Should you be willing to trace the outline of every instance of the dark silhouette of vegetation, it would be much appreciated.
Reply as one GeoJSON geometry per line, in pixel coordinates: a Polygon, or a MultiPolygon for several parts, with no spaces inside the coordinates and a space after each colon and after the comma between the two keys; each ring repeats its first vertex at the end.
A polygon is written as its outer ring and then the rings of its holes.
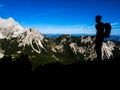
{"type": "Polygon", "coordinates": [[[29,61],[28,55],[22,54],[21,55],[21,56],[14,61],[12,63],[13,68],[16,68],[16,73],[17,71],[20,72],[26,73],[31,72],[32,66],[30,60],[29,61]]]}
{"type": "Polygon", "coordinates": [[[6,56],[0,60],[0,77],[1,83],[3,81],[7,83],[7,82],[11,82],[12,80],[12,82],[25,81],[23,82],[24,84],[26,80],[26,82],[30,80],[31,80],[32,72],[32,66],[30,61],[28,57],[28,55],[23,54],[22,53],[20,57],[13,61],[11,57],[7,56],[6,56]]]}
{"type": "MultiPolygon", "coordinates": [[[[46,65],[41,65],[33,70],[32,69],[32,65],[29,58],[28,59],[28,55],[22,54],[21,55],[21,56],[15,60],[14,61],[10,58],[12,57],[5,57],[0,60],[0,80],[3,81],[12,81],[16,82],[21,81],[24,83],[29,82],[34,83],[36,81],[42,82],[45,81],[65,81],[76,80],[80,80],[84,81],[86,79],[91,80],[91,77],[95,77],[93,76],[98,75],[104,72],[104,75],[108,73],[110,75],[112,71],[116,72],[113,70],[118,70],[119,68],[120,61],[118,60],[105,60],[100,63],[96,61],[87,61],[65,65],[61,64],[60,62],[45,64],[46,65]]],[[[107,77],[106,75],[105,77],[107,77]]]]}

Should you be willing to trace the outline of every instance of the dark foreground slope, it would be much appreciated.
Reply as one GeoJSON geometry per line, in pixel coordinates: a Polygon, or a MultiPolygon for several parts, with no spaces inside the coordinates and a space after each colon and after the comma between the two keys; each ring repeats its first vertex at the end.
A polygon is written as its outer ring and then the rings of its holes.
{"type": "Polygon", "coordinates": [[[80,63],[76,63],[72,64],[64,65],[60,63],[51,63],[43,65],[41,65],[35,69],[33,70],[32,71],[32,66],[27,55],[22,55],[21,57],[16,60],[12,62],[11,58],[10,57],[6,57],[1,60],[0,65],[0,82],[10,83],[11,81],[13,82],[17,82],[28,83],[34,84],[36,82],[42,83],[44,82],[48,83],[53,82],[58,82],[62,81],[63,82],[68,82],[75,81],[81,82],[85,84],[85,83],[89,83],[92,81],[96,82],[97,81],[101,81],[104,79],[105,81],[118,80],[119,80],[119,75],[120,61],[116,59],[112,60],[106,60],[101,62],[93,61],[87,61],[80,63]]]}

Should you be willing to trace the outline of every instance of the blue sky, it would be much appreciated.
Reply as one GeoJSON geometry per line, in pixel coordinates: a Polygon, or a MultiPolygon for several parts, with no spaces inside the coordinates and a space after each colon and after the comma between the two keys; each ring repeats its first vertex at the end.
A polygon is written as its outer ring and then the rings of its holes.
{"type": "Polygon", "coordinates": [[[102,15],[103,19],[101,20],[104,22],[110,22],[112,25],[112,34],[120,34],[120,4],[119,6],[120,0],[0,0],[0,17],[5,18],[7,18],[12,17],[24,27],[26,28],[29,27],[33,27],[37,29],[42,33],[63,33],[65,34],[78,33],[96,34],[94,33],[96,32],[94,27],[95,23],[95,16],[98,14],[102,15]]]}

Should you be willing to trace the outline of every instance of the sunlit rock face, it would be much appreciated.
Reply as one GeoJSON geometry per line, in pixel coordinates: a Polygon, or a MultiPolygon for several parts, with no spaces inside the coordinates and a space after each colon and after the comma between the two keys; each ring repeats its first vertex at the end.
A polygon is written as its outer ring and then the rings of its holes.
{"type": "MultiPolygon", "coordinates": [[[[53,46],[51,48],[52,51],[56,53],[64,53],[62,54],[67,53],[71,52],[69,51],[73,52],[74,55],[80,58],[82,57],[80,56],[81,54],[83,58],[81,58],[87,61],[88,60],[95,60],[97,56],[96,54],[95,47],[95,38],[97,37],[93,36],[87,36],[75,37],[77,38],[70,36],[68,38],[67,34],[66,36],[64,35],[62,36],[61,36],[55,39],[53,43],[53,46]]],[[[102,51],[102,56],[103,60],[106,59],[111,59],[113,57],[113,53],[115,45],[115,43],[111,41],[106,41],[108,42],[103,42],[102,51]]]]}
{"type": "Polygon", "coordinates": [[[102,59],[111,59],[109,58],[113,57],[113,52],[115,45],[116,44],[110,41],[106,41],[108,42],[103,42],[102,51],[102,59]]]}
{"type": "Polygon", "coordinates": [[[17,22],[12,18],[4,19],[0,18],[0,38],[2,39],[7,38],[5,39],[9,39],[13,37],[17,37],[19,35],[24,32],[24,28],[17,22]]]}
{"type": "Polygon", "coordinates": [[[34,51],[38,52],[36,53],[41,53],[41,52],[40,48],[44,48],[43,44],[42,44],[44,37],[43,35],[38,32],[38,31],[34,29],[29,28],[24,30],[26,31],[20,35],[20,39],[18,39],[19,45],[18,44],[19,47],[24,46],[25,48],[26,45],[30,45],[34,51]],[[37,48],[36,49],[33,45],[33,43],[36,44],[37,48]]]}
{"type": "MultiPolygon", "coordinates": [[[[17,22],[12,18],[4,19],[0,18],[0,39],[4,39],[11,40],[11,39],[16,38],[17,42],[19,43],[18,46],[15,47],[20,47],[31,46],[31,47],[35,52],[40,53],[41,53],[41,48],[44,48],[43,43],[44,36],[36,30],[32,28],[25,29],[17,22]],[[36,44],[37,47],[33,47],[35,46],[32,44],[36,44]]],[[[2,53],[1,55],[3,56],[2,53]]]]}
{"type": "MultiPolygon", "coordinates": [[[[115,43],[111,41],[106,41],[108,42],[103,42],[102,49],[102,59],[104,60],[105,59],[109,59],[113,57],[113,52],[115,45],[115,43]]],[[[91,53],[90,56],[87,57],[96,58],[96,52],[94,51],[95,45],[94,40],[95,42],[95,37],[91,38],[93,37],[89,36],[87,37],[82,37],[81,40],[82,42],[80,43],[86,43],[87,44],[88,42],[88,48],[85,48],[87,49],[83,51],[88,51],[91,53]],[[89,51],[89,50],[90,50],[91,51],[89,51]]]]}

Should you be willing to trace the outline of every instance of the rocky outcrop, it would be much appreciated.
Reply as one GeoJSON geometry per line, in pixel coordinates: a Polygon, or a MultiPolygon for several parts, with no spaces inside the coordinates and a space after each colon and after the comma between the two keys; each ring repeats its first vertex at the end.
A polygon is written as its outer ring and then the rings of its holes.
{"type": "MultiPolygon", "coordinates": [[[[70,50],[72,52],[76,55],[76,56],[81,57],[80,55],[82,55],[84,60],[92,60],[96,59],[97,56],[95,50],[95,36],[87,36],[75,37],[69,36],[69,38],[66,34],[66,36],[64,35],[62,36],[61,36],[55,39],[54,42],[54,46],[52,47],[52,51],[56,53],[61,53],[59,52],[60,50],[63,55],[65,50],[68,54],[70,50]],[[59,43],[58,41],[59,39],[59,43]]],[[[102,51],[102,58],[105,59],[111,59],[113,56],[113,51],[115,46],[116,46],[114,42],[110,41],[106,41],[108,42],[103,42],[102,51]]]]}
{"type": "Polygon", "coordinates": [[[36,30],[34,29],[30,29],[32,28],[25,29],[17,22],[12,18],[4,19],[0,18],[0,39],[6,39],[11,40],[13,38],[17,38],[17,42],[19,43],[18,47],[24,47],[28,45],[28,46],[32,46],[31,47],[35,52],[40,53],[41,53],[41,48],[44,48],[43,43],[44,36],[36,30]],[[38,47],[33,47],[35,46],[32,44],[34,44],[38,47]]]}

